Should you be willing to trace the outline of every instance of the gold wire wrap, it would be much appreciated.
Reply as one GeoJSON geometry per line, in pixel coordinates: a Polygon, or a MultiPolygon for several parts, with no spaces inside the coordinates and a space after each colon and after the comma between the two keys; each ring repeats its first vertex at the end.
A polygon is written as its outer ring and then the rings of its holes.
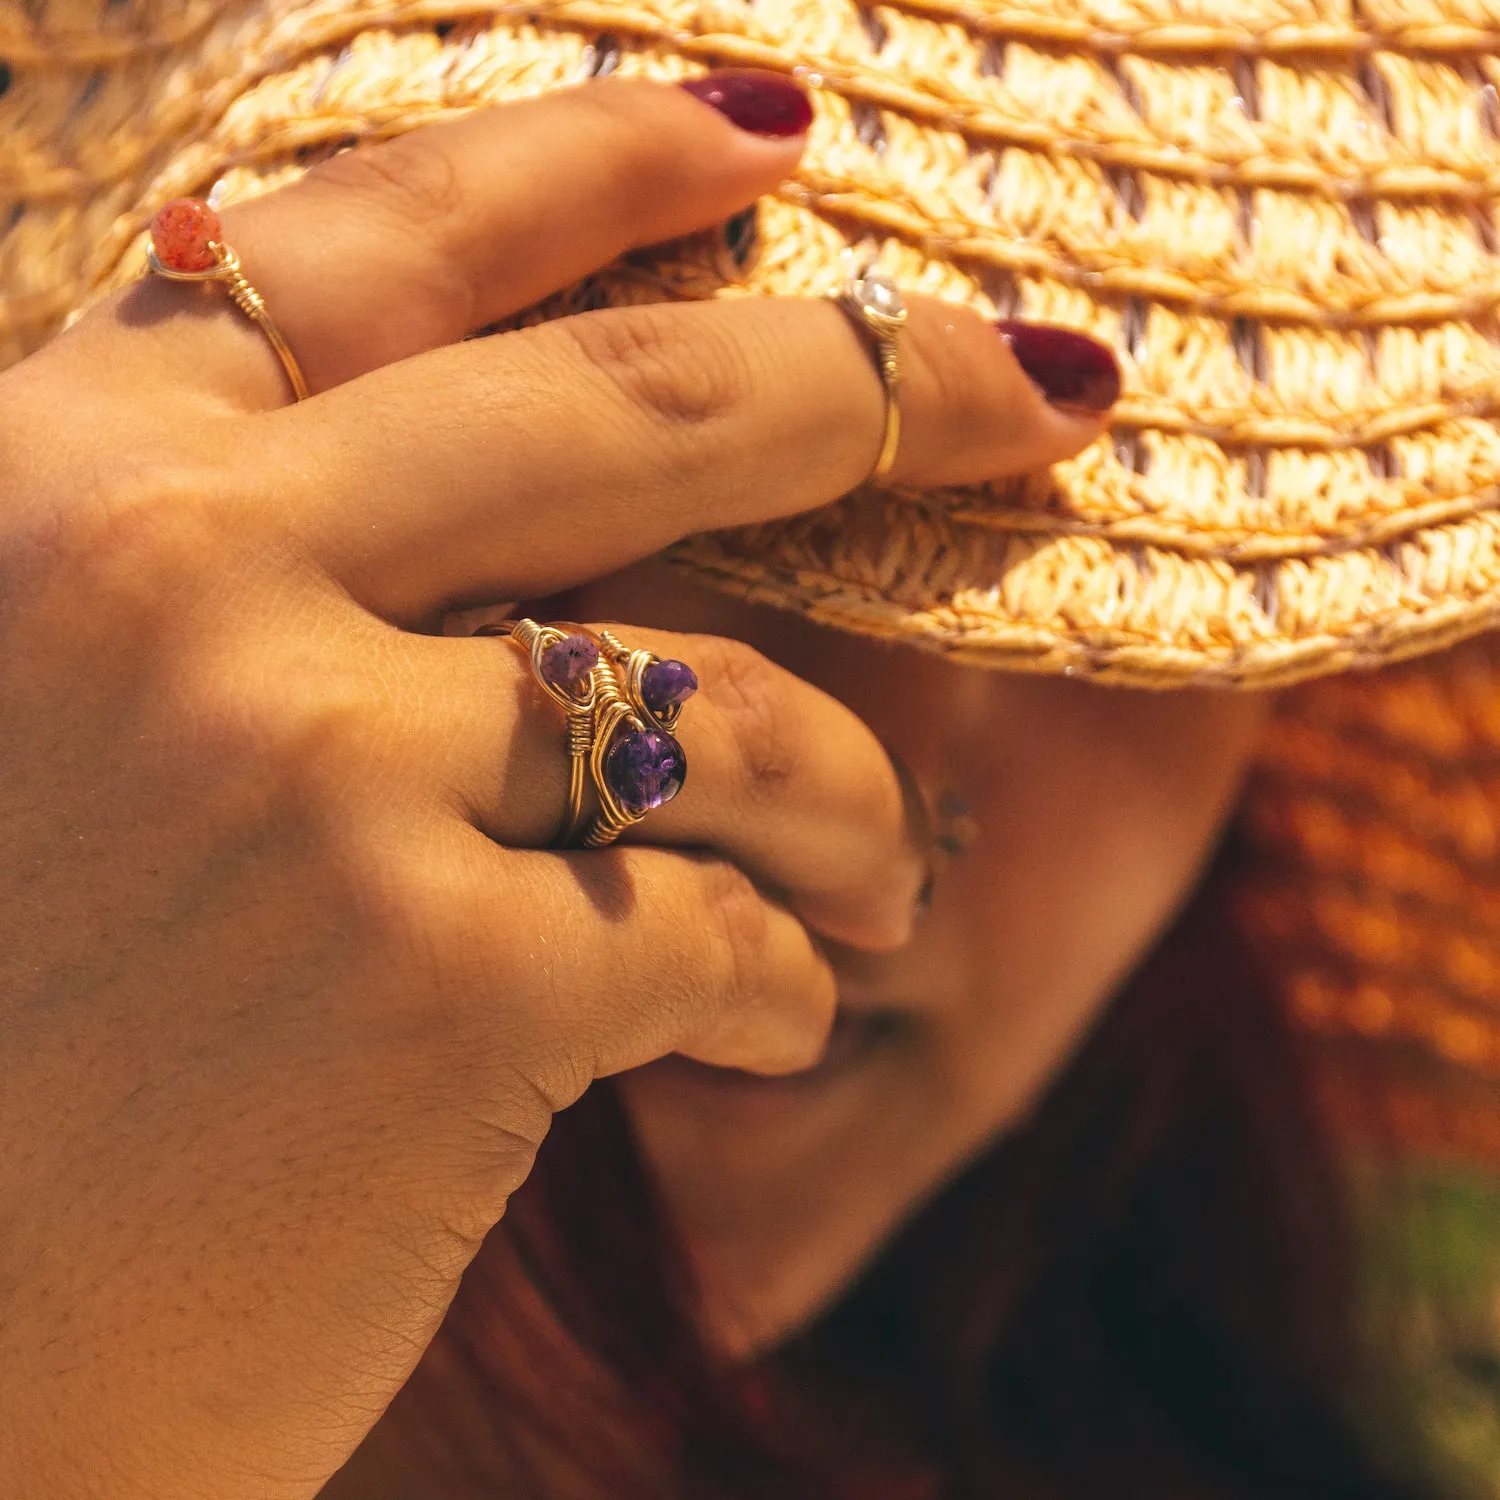
{"type": "Polygon", "coordinates": [[[897,454],[901,431],[899,338],[908,316],[899,292],[889,278],[868,266],[851,275],[827,295],[873,344],[877,370],[885,392],[884,427],[878,457],[865,483],[874,487],[886,487],[897,454]],[[889,310],[879,310],[861,288],[882,288],[894,302],[889,310]]]}
{"type": "Polygon", "coordinates": [[[633,710],[646,725],[673,734],[682,709],[682,704],[671,705],[665,712],[658,714],[647,705],[642,690],[642,681],[645,671],[659,659],[651,652],[643,649],[632,649],[626,646],[608,629],[599,629],[598,636],[604,647],[604,654],[620,678],[623,694],[633,710]]]}
{"type": "Polygon", "coordinates": [[[625,725],[640,732],[655,726],[649,715],[638,712],[622,688],[612,662],[606,657],[598,669],[597,693],[593,719],[594,737],[589,756],[589,767],[600,808],[581,841],[582,847],[594,850],[614,843],[626,829],[643,820],[647,813],[626,808],[614,794],[604,773],[606,757],[618,730],[625,725]]]}
{"type": "Polygon", "coordinates": [[[598,849],[613,843],[628,828],[643,820],[648,811],[627,808],[613,792],[605,775],[605,761],[618,731],[625,726],[640,733],[652,729],[671,734],[680,715],[681,704],[675,704],[662,714],[653,713],[646,704],[640,686],[645,670],[658,660],[652,652],[627,647],[609,630],[593,630],[571,622],[553,622],[543,625],[524,617],[487,626],[479,633],[511,639],[526,652],[535,680],[565,710],[569,759],[569,791],[564,823],[552,847],[598,849]],[[594,641],[600,648],[600,660],[587,674],[585,692],[577,697],[549,681],[542,670],[542,656],[550,647],[574,635],[594,641]],[[586,789],[591,781],[599,807],[591,822],[586,819],[586,789]]]}
{"type": "Polygon", "coordinates": [[[295,356],[283,335],[265,307],[264,300],[244,275],[236,251],[220,241],[211,241],[210,248],[218,259],[215,267],[199,272],[178,271],[163,265],[153,247],[148,247],[147,254],[151,272],[170,280],[190,282],[217,281],[223,283],[236,306],[259,327],[270,343],[282,366],[297,401],[305,400],[310,392],[295,356]]]}
{"type": "Polygon", "coordinates": [[[541,625],[524,617],[486,627],[482,633],[512,640],[526,652],[535,681],[565,710],[569,769],[569,788],[564,820],[552,848],[572,847],[585,817],[586,778],[596,734],[596,708],[603,686],[614,690],[614,672],[602,661],[586,675],[586,692],[576,697],[548,681],[541,668],[542,654],[551,646],[576,634],[596,640],[595,633],[565,621],[541,625]]]}

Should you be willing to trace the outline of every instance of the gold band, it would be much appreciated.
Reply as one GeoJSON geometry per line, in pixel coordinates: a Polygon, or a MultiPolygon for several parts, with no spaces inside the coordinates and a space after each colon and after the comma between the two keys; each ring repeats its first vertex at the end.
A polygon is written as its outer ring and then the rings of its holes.
{"type": "Polygon", "coordinates": [[[582,837],[581,846],[587,849],[599,849],[615,842],[626,829],[643,820],[647,813],[625,807],[613,791],[605,772],[605,761],[617,732],[624,726],[642,732],[647,727],[625,696],[613,670],[606,666],[601,673],[593,720],[594,736],[589,755],[589,766],[594,787],[600,806],[599,811],[582,837]]]}
{"type": "Polygon", "coordinates": [[[236,306],[257,324],[268,340],[281,363],[297,401],[305,400],[310,392],[299,365],[286,340],[266,309],[263,299],[243,275],[238,256],[232,248],[219,241],[212,241],[210,247],[216,256],[216,265],[204,271],[180,271],[168,268],[159,259],[153,246],[147,246],[148,263],[152,272],[171,280],[191,282],[214,281],[223,282],[236,306]]]}
{"type": "Polygon", "coordinates": [[[569,789],[563,824],[551,847],[562,848],[573,846],[584,820],[588,772],[596,738],[596,709],[603,687],[614,688],[613,672],[601,663],[583,676],[584,689],[576,695],[551,681],[543,670],[542,655],[551,647],[576,635],[592,640],[592,633],[564,621],[543,626],[524,618],[483,627],[479,633],[511,639],[526,652],[536,682],[565,710],[569,764],[569,789]]]}
{"type": "Polygon", "coordinates": [[[654,709],[647,701],[643,680],[647,669],[660,660],[648,650],[627,648],[608,628],[600,628],[597,635],[603,644],[605,657],[615,669],[624,697],[634,711],[649,726],[670,733],[675,730],[682,706],[679,702],[664,709],[654,709]]]}
{"type": "Polygon", "coordinates": [[[866,482],[877,487],[887,484],[896,458],[901,431],[899,337],[908,317],[900,291],[887,276],[867,266],[828,295],[874,343],[877,369],[886,395],[884,428],[877,460],[866,482]]]}
{"type": "Polygon", "coordinates": [[[686,777],[686,759],[675,734],[684,700],[698,689],[697,676],[683,661],[663,661],[648,650],[627,647],[607,628],[596,631],[604,651],[594,721],[596,737],[588,761],[600,810],[581,839],[585,848],[601,848],[615,841],[626,829],[643,820],[654,807],[676,795],[686,777]],[[633,744],[645,757],[615,785],[606,768],[612,753],[630,753],[633,744]],[[634,780],[637,792],[645,792],[645,805],[630,805],[620,794],[634,780]]]}
{"type": "Polygon", "coordinates": [[[678,793],[686,777],[686,758],[673,733],[684,700],[698,688],[696,674],[682,661],[660,661],[650,651],[628,649],[612,633],[561,621],[542,625],[524,618],[484,625],[475,634],[508,637],[526,652],[535,680],[566,712],[569,761],[569,789],[565,820],[552,847],[601,849],[678,793]],[[598,807],[591,820],[586,815],[585,796],[591,783],[598,807]]]}
{"type": "Polygon", "coordinates": [[[868,482],[876,486],[885,486],[895,461],[900,437],[900,413],[899,396],[900,374],[895,338],[882,338],[878,352],[879,369],[885,388],[887,400],[884,433],[880,453],[868,482]]]}

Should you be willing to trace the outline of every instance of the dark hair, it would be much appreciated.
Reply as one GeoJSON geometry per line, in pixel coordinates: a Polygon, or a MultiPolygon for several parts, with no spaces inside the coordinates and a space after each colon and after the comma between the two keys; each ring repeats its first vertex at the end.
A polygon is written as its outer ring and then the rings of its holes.
{"type": "Polygon", "coordinates": [[[922,1211],[837,1306],[791,1345],[749,1372],[718,1369],[694,1336],[690,1278],[611,1088],[600,1085],[556,1122],[533,1174],[471,1272],[417,1386],[434,1412],[453,1378],[492,1392],[497,1437],[520,1493],[658,1500],[929,1500],[994,1496],[1325,1499],[1415,1494],[1377,1476],[1347,1415],[1357,1357],[1354,1253],[1340,1181],[1295,1032],[1231,921],[1224,892],[1238,853],[1231,844],[1171,932],[1128,984],[1027,1123],[997,1144],[922,1211]]]}

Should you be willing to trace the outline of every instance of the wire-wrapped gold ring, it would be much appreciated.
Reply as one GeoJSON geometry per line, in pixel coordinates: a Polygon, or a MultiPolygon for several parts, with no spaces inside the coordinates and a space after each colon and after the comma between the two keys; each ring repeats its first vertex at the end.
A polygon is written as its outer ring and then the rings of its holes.
{"type": "Polygon", "coordinates": [[[629,649],[607,630],[594,631],[569,622],[540,623],[524,618],[483,626],[476,634],[506,637],[525,650],[537,683],[565,710],[569,759],[569,791],[564,823],[552,847],[602,848],[678,793],[686,779],[686,757],[673,732],[683,703],[698,687],[696,674],[684,662],[660,659],[647,651],[629,649]],[[592,820],[587,819],[586,792],[591,783],[599,805],[592,820]]]}
{"type": "Polygon", "coordinates": [[[877,459],[866,483],[882,487],[888,482],[899,445],[901,424],[899,338],[908,316],[904,300],[893,280],[870,265],[852,275],[828,295],[873,342],[876,362],[886,397],[884,430],[877,459]]]}
{"type": "Polygon", "coordinates": [[[600,630],[599,637],[604,646],[607,676],[601,675],[594,719],[594,740],[588,761],[600,809],[581,841],[585,848],[601,848],[615,841],[625,830],[677,795],[686,781],[686,756],[674,732],[683,702],[698,688],[697,676],[683,661],[660,659],[648,651],[628,648],[609,630],[600,630]]]}
{"type": "Polygon", "coordinates": [[[153,219],[148,257],[149,271],[170,280],[190,282],[223,281],[233,301],[266,335],[284,370],[296,400],[304,400],[310,392],[293,352],[266,308],[263,299],[243,274],[237,253],[223,241],[220,219],[209,204],[199,199],[179,199],[165,205],[153,219]]]}
{"type": "Polygon", "coordinates": [[[599,645],[584,628],[561,621],[541,626],[528,618],[504,621],[482,627],[478,634],[508,637],[526,652],[536,682],[565,710],[569,767],[569,788],[564,820],[552,847],[561,848],[572,846],[585,819],[587,771],[595,740],[596,711],[602,685],[615,686],[611,668],[600,665],[599,645]]]}
{"type": "Polygon", "coordinates": [[[610,630],[601,628],[598,633],[606,658],[620,675],[623,692],[633,708],[656,728],[669,732],[674,730],[684,702],[698,690],[697,674],[686,663],[673,659],[662,659],[647,650],[627,648],[610,630]]]}

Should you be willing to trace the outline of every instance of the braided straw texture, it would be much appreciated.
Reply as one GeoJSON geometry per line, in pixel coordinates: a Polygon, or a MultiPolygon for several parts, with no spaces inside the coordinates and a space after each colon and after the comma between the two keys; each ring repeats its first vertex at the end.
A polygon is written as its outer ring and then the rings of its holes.
{"type": "MultiPolygon", "coordinates": [[[[1110,436],[1048,478],[957,493],[854,497],[809,518],[688,543],[679,558],[725,587],[867,633],[919,642],[981,662],[1149,685],[1279,682],[1427,650],[1491,625],[1500,610],[1500,347],[1495,316],[1500,293],[1500,0],[914,0],[862,9],[850,0],[543,0],[523,8],[431,0],[0,0],[0,50],[13,75],[1,103],[0,363],[33,349],[74,307],[140,271],[148,216],[168,197],[213,189],[224,202],[267,190],[339,147],[611,69],[667,77],[726,63],[797,72],[815,86],[816,124],[802,169],[762,214],[766,253],[751,290],[814,294],[841,278],[845,243],[866,245],[906,284],[997,312],[1086,328],[1120,351],[1127,385],[1110,436]]],[[[597,296],[661,295],[614,279],[597,296]]]]}

